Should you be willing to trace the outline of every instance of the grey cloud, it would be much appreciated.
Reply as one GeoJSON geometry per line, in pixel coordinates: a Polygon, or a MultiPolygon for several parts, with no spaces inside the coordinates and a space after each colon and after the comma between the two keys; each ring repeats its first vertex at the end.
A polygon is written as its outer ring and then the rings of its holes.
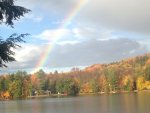
{"type": "Polygon", "coordinates": [[[47,66],[54,67],[61,67],[76,66],[80,66],[91,65],[97,63],[109,63],[114,61],[118,61],[122,59],[137,55],[142,54],[147,52],[147,49],[140,46],[140,44],[135,41],[134,41],[127,39],[123,38],[125,39],[120,38],[122,39],[112,39],[104,41],[93,40],[89,40],[89,41],[72,45],[70,44],[65,45],[61,46],[62,45],[57,45],[51,53],[51,54],[47,63],[46,64],[47,66]]]}
{"type": "Polygon", "coordinates": [[[18,0],[17,3],[18,4],[26,7],[27,6],[32,9],[32,10],[37,9],[42,12],[38,12],[41,13],[42,13],[43,10],[47,12],[48,14],[52,14],[56,13],[54,14],[58,14],[65,13],[63,14],[70,12],[70,11],[74,6],[80,2],[80,0],[43,0],[45,1],[41,0],[29,0],[23,1],[19,0],[21,1],[18,0]]]}
{"type": "MultiPolygon", "coordinates": [[[[79,23],[84,23],[89,25],[90,23],[99,26],[105,27],[110,29],[121,30],[131,32],[142,33],[149,34],[150,28],[150,12],[149,14],[150,6],[149,8],[150,1],[148,0],[88,0],[87,4],[81,9],[76,18],[75,21],[79,23]]],[[[61,15],[66,16],[71,13],[72,9],[74,8],[77,3],[81,2],[81,0],[43,0],[45,1],[39,0],[28,0],[24,1],[18,1],[21,3],[18,3],[26,6],[30,6],[34,9],[38,9],[39,13],[43,13],[43,9],[47,14],[48,15],[54,16],[54,14],[59,14],[61,18],[63,16],[61,15]]]]}
{"type": "Polygon", "coordinates": [[[150,8],[148,4],[150,4],[150,1],[146,0],[138,0],[140,1],[134,0],[124,0],[126,1],[118,0],[97,0],[93,0],[89,2],[89,3],[80,14],[80,15],[77,21],[85,21],[90,22],[93,24],[95,24],[103,26],[107,28],[114,29],[122,30],[130,32],[143,33],[149,33],[150,29],[150,14],[149,12],[150,8]]]}
{"type": "MultiPolygon", "coordinates": [[[[134,56],[143,54],[148,52],[147,48],[146,48],[142,46],[137,42],[126,38],[119,38],[117,39],[111,39],[103,41],[94,39],[93,40],[89,40],[79,43],[73,44],[59,45],[55,45],[55,46],[49,55],[49,56],[46,62],[45,63],[44,67],[53,68],[59,68],[77,66],[86,66],[99,63],[108,63],[121,60],[125,58],[132,57],[134,56]]],[[[37,44],[38,50],[39,51],[32,51],[32,53],[24,58],[25,59],[27,60],[23,61],[19,62],[19,61],[12,63],[8,64],[9,67],[7,69],[1,70],[1,72],[5,72],[15,70],[24,70],[31,69],[35,68],[37,64],[40,60],[41,56],[43,56],[43,52],[47,47],[49,45],[45,45],[39,46],[37,44]]]]}

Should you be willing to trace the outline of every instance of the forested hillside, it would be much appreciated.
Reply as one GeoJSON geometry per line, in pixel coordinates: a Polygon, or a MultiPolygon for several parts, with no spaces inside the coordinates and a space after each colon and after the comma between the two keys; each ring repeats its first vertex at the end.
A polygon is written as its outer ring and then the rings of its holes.
{"type": "Polygon", "coordinates": [[[42,69],[37,72],[31,75],[26,73],[26,72],[19,71],[13,74],[5,75],[0,76],[0,98],[3,99],[27,98],[28,96],[57,94],[74,95],[88,93],[110,93],[121,92],[139,90],[137,91],[146,90],[150,90],[150,54],[147,54],[142,56],[138,56],[134,58],[126,59],[121,61],[108,64],[96,64],[86,68],[83,70],[78,69],[80,68],[73,68],[70,72],[66,73],[59,73],[56,71],[53,73],[45,73],[42,69]]]}

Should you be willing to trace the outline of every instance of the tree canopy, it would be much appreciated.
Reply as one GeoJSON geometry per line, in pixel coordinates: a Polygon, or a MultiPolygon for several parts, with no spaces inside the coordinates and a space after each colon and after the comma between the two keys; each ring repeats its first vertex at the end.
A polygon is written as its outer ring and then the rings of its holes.
{"type": "MultiPolygon", "coordinates": [[[[18,6],[14,4],[14,0],[0,0],[0,24],[5,24],[9,26],[13,27],[14,23],[13,21],[15,20],[19,20],[20,18],[21,17],[25,15],[23,14],[30,12],[30,10],[20,6],[18,6]]],[[[22,39],[27,35],[29,34],[23,34],[17,35],[19,34],[15,33],[13,34],[5,40],[0,35],[0,67],[8,67],[5,64],[5,63],[15,61],[15,58],[12,56],[16,53],[12,50],[12,48],[15,49],[18,47],[19,47],[21,46],[16,43],[21,42],[26,42],[22,39]]]]}
{"type": "Polygon", "coordinates": [[[74,96],[80,94],[93,94],[114,93],[139,91],[146,90],[150,90],[150,79],[149,81],[150,71],[150,54],[142,56],[141,56],[125,60],[123,60],[119,62],[108,64],[96,64],[79,71],[80,70],[76,70],[74,71],[57,73],[55,72],[47,73],[42,70],[42,69],[32,74],[28,74],[27,72],[23,71],[19,71],[15,73],[9,74],[2,76],[0,76],[0,99],[16,99],[37,97],[46,96],[56,97],[57,96],[74,96]],[[137,74],[137,70],[136,70],[139,66],[140,64],[141,68],[140,68],[142,72],[137,74]],[[143,60],[146,56],[148,60],[143,60]]]}

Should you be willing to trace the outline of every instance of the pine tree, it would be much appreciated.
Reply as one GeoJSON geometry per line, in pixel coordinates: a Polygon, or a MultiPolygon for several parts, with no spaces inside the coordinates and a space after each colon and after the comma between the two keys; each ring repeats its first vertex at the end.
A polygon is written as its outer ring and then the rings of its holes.
{"type": "MultiPolygon", "coordinates": [[[[16,6],[14,3],[14,0],[0,0],[0,24],[5,24],[12,27],[13,29],[14,22],[12,21],[17,20],[21,19],[19,18],[25,15],[24,14],[29,12],[30,10],[20,6],[16,6]]],[[[18,47],[19,47],[21,46],[16,43],[21,42],[26,42],[22,39],[27,35],[29,34],[23,34],[19,35],[16,33],[15,33],[10,36],[10,37],[5,40],[4,41],[1,35],[0,38],[0,67],[8,67],[5,64],[5,63],[15,61],[15,58],[13,57],[15,53],[16,52],[12,51],[12,48],[15,49],[18,47]]]]}

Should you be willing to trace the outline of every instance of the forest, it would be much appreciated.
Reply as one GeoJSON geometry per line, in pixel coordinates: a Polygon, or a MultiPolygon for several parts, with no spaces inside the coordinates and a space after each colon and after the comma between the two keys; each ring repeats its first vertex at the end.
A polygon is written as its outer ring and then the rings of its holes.
{"type": "Polygon", "coordinates": [[[121,61],[115,62],[108,64],[95,64],[86,68],[82,70],[76,67],[71,69],[70,72],[64,72],[59,73],[58,71],[47,73],[46,73],[41,69],[37,72],[33,74],[28,74],[27,72],[23,71],[19,71],[15,73],[0,76],[0,98],[1,100],[6,99],[23,99],[27,98],[31,96],[50,95],[57,94],[72,95],[88,94],[95,93],[99,94],[106,93],[111,93],[130,92],[135,91],[150,90],[150,54],[145,54],[145,55],[132,58],[129,58],[121,61]]]}

